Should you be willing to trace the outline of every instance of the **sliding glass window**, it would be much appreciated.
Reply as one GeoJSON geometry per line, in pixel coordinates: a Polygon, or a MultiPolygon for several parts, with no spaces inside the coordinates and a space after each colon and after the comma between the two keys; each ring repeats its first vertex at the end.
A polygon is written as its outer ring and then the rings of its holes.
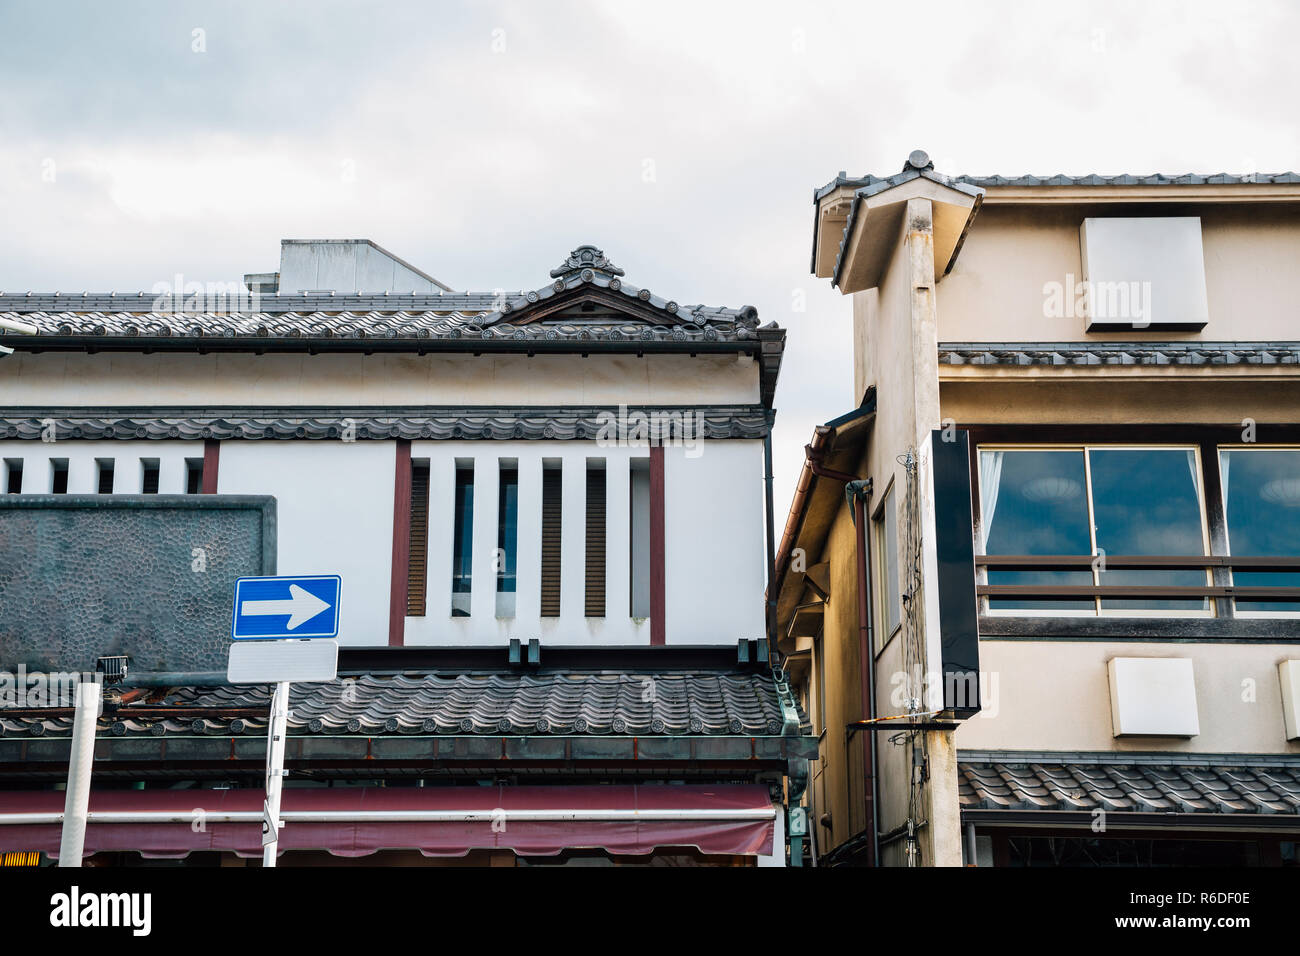
{"type": "MultiPolygon", "coordinates": [[[[1233,448],[1220,449],[1220,473],[1227,527],[1229,552],[1232,556],[1259,558],[1300,558],[1300,448],[1233,448]]],[[[1272,570],[1252,571],[1233,568],[1232,579],[1235,587],[1279,586],[1300,588],[1300,571],[1272,570]]],[[[1300,614],[1300,601],[1265,601],[1237,598],[1234,605],[1238,616],[1288,616],[1300,614]]]]}
{"type": "Polygon", "coordinates": [[[1209,614],[1209,598],[1151,594],[1099,597],[1071,595],[1069,588],[1093,585],[1156,588],[1209,585],[1209,571],[1204,567],[1150,569],[1111,567],[1108,558],[1175,558],[1208,554],[1198,451],[1192,447],[1085,446],[1077,447],[979,449],[980,512],[979,543],[983,554],[993,556],[1074,557],[1076,568],[1034,568],[1031,560],[1021,569],[988,569],[987,584],[1041,589],[1021,595],[989,595],[988,609],[995,612],[1030,613],[1209,614]]]}

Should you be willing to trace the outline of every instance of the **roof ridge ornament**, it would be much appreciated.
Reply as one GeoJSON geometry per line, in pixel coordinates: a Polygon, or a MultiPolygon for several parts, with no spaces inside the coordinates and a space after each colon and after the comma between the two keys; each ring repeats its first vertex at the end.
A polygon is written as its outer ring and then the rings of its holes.
{"type": "Polygon", "coordinates": [[[602,250],[590,244],[583,244],[574,249],[563,263],[550,271],[551,278],[562,278],[578,273],[585,269],[597,270],[613,276],[622,276],[626,274],[623,269],[615,265],[607,258],[602,250]]]}
{"type": "Polygon", "coordinates": [[[910,153],[905,163],[902,171],[907,172],[913,169],[920,171],[930,170],[934,170],[934,163],[926,152],[920,149],[916,149],[910,153]]]}

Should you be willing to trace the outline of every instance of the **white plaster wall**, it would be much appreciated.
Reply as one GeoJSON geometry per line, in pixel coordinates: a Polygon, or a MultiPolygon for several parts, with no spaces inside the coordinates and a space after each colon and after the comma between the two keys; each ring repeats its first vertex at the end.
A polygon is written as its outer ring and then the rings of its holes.
{"type": "Polygon", "coordinates": [[[746,404],[760,401],[758,365],[751,357],[732,355],[668,355],[583,357],[576,355],[465,355],[249,354],[19,353],[6,357],[0,383],[0,407],[157,406],[426,405],[669,405],[746,404]]]}
{"type": "MultiPolygon", "coordinates": [[[[632,460],[649,458],[647,447],[605,447],[594,442],[412,442],[412,458],[431,462],[427,615],[406,618],[407,645],[502,645],[512,638],[584,646],[649,644],[650,621],[631,618],[630,473],[632,460]],[[497,618],[492,560],[497,541],[497,486],[501,459],[515,459],[520,475],[516,617],[497,618]],[[458,458],[475,461],[474,576],[470,618],[449,616],[455,466],[458,458]],[[540,617],[541,480],[543,459],[559,459],[563,466],[562,600],[559,618],[540,617]],[[586,466],[588,457],[606,460],[606,617],[586,618],[584,603],[586,466]]],[[[277,499],[278,574],[341,574],[343,590],[340,642],[346,646],[386,645],[390,594],[395,446],[391,441],[231,441],[221,442],[217,493],[273,495],[277,499]]],[[[730,644],[763,636],[764,520],[761,440],[704,441],[695,458],[683,447],[665,448],[666,639],[669,644],[730,644]]],[[[49,444],[31,441],[0,441],[0,458],[23,458],[25,493],[49,492],[49,458],[69,459],[69,493],[95,491],[95,458],[115,457],[115,491],[138,493],[140,458],[160,459],[160,492],[184,492],[184,459],[203,457],[202,441],[70,441],[49,444]]]]}
{"type": "Polygon", "coordinates": [[[223,441],[220,450],[218,494],[273,494],[277,500],[278,574],[339,574],[343,580],[339,640],[344,647],[387,644],[391,562],[395,443],[387,441],[330,442],[322,441],[223,441]]]}
{"type": "Polygon", "coordinates": [[[405,643],[409,646],[448,646],[503,645],[513,638],[582,646],[649,644],[650,623],[630,618],[629,468],[632,457],[648,457],[648,449],[602,446],[593,441],[451,442],[412,442],[412,459],[430,461],[429,541],[426,616],[406,618],[405,643]],[[585,486],[587,458],[603,458],[606,463],[606,617],[585,617],[585,486]],[[515,460],[519,471],[516,616],[499,618],[495,614],[496,579],[491,565],[498,538],[499,470],[502,459],[515,460]],[[456,460],[474,460],[475,480],[471,609],[470,617],[450,617],[452,537],[454,525],[454,477],[456,460]],[[542,474],[544,460],[562,462],[561,611],[560,617],[540,617],[542,474]]]}
{"type": "Polygon", "coordinates": [[[666,644],[732,644],[739,640],[765,637],[763,599],[765,584],[763,446],[760,439],[705,442],[697,457],[689,457],[689,449],[668,446],[665,450],[665,506],[666,644]]]}
{"type": "MultiPolygon", "coordinates": [[[[648,645],[651,622],[630,617],[631,529],[629,474],[632,458],[648,458],[647,448],[601,446],[594,442],[465,442],[412,442],[412,459],[430,462],[429,545],[426,616],[406,618],[405,643],[409,646],[501,645],[514,638],[556,645],[648,645]],[[501,459],[516,459],[519,468],[518,585],[515,618],[499,618],[494,614],[496,581],[490,565],[497,538],[497,477],[501,459]],[[470,617],[450,617],[450,590],[455,460],[475,459],[474,572],[470,617]],[[541,480],[543,459],[560,459],[563,470],[561,616],[540,617],[541,480]],[[606,617],[585,617],[584,594],[586,465],[588,457],[606,460],[606,617]]],[[[689,459],[684,448],[665,450],[666,638],[669,644],[724,644],[763,636],[763,498],[761,441],[706,441],[699,457],[689,459]]]]}
{"type": "Polygon", "coordinates": [[[49,443],[31,440],[0,441],[0,459],[22,459],[24,464],[22,494],[49,494],[52,490],[52,474],[51,459],[68,459],[68,494],[96,493],[98,473],[96,459],[114,459],[114,494],[138,494],[142,492],[143,471],[140,459],[157,459],[159,463],[159,493],[180,494],[186,491],[185,458],[203,459],[204,443],[200,441],[57,440],[49,443]]]}

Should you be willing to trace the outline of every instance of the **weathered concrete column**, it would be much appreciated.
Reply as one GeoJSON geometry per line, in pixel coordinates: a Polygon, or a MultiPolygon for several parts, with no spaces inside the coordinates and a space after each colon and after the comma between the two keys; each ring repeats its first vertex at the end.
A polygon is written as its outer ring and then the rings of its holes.
{"type": "MultiPolygon", "coordinates": [[[[928,680],[925,709],[931,711],[943,708],[935,529],[933,478],[928,459],[931,432],[941,426],[938,366],[938,331],[934,247],[933,202],[926,198],[914,198],[907,201],[904,223],[909,268],[913,447],[918,451],[920,488],[918,496],[921,548],[923,553],[921,605],[918,620],[924,651],[923,670],[928,680]]],[[[925,736],[929,776],[924,792],[924,817],[928,824],[922,840],[922,860],[933,866],[962,866],[962,840],[958,794],[959,782],[954,734],[950,731],[926,731],[925,736]]]]}
{"type": "Polygon", "coordinates": [[[98,682],[80,681],[76,685],[75,709],[60,850],[58,865],[62,867],[82,867],[97,722],[102,710],[102,687],[98,682]]]}

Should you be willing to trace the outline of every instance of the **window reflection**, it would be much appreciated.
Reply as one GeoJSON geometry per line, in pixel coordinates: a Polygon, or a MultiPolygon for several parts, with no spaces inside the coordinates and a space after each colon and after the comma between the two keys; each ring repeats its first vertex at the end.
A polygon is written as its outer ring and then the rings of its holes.
{"type": "MultiPolygon", "coordinates": [[[[1300,557],[1300,449],[1224,449],[1220,456],[1221,483],[1227,522],[1229,553],[1238,556],[1300,557]]],[[[1239,586],[1300,586],[1300,572],[1258,572],[1233,570],[1233,583],[1239,586]]],[[[1237,599],[1236,606],[1238,613],[1300,612],[1300,601],[1254,601],[1237,599]]]]}
{"type": "MultiPolygon", "coordinates": [[[[981,506],[980,545],[986,555],[1160,556],[1203,555],[1207,553],[1197,453],[1191,448],[1088,447],[1071,449],[979,450],[979,479],[981,506]]],[[[1205,586],[1210,582],[1206,568],[1179,570],[1111,570],[1100,560],[1093,570],[988,570],[988,584],[1064,586],[1068,585],[1205,586]]],[[[1098,608],[1125,613],[1209,611],[1209,599],[1132,598],[1027,600],[993,597],[988,605],[991,610],[1059,610],[1095,613],[1098,608]]]]}
{"type": "MultiPolygon", "coordinates": [[[[1007,451],[980,451],[979,483],[982,507],[981,542],[983,553],[990,555],[1091,555],[1084,458],[1082,450],[1007,451]]],[[[989,570],[988,583],[994,585],[1092,585],[1092,571],[1021,571],[989,570]]],[[[989,608],[1008,610],[1093,610],[1093,599],[1048,601],[990,598],[989,608]]]]}
{"type": "MultiPolygon", "coordinates": [[[[1196,452],[1191,449],[1144,449],[1097,448],[1089,449],[1096,542],[1097,549],[1109,555],[1173,556],[1206,554],[1199,490],[1199,470],[1196,452]]],[[[1099,576],[1101,585],[1175,586],[1203,586],[1209,583],[1206,569],[1181,570],[1107,570],[1099,576]]],[[[1208,610],[1208,599],[1176,600],[1109,598],[1102,600],[1102,609],[1147,610],[1208,610]]]]}

